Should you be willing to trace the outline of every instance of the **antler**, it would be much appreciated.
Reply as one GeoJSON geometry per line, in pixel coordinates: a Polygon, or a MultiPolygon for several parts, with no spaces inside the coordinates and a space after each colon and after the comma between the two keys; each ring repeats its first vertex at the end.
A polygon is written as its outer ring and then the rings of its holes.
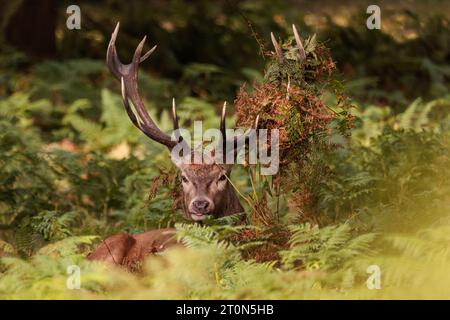
{"type": "Polygon", "coordinates": [[[301,64],[306,58],[306,54],[302,43],[300,37],[294,24],[293,23],[292,27],[295,39],[297,44],[297,48],[299,49],[300,61],[301,64]]]}
{"type": "Polygon", "coordinates": [[[277,41],[276,40],[274,35],[272,31],[271,33],[271,40],[274,47],[277,58],[280,63],[283,61],[283,57],[281,49],[277,41]]]}
{"type": "MultiPolygon", "coordinates": [[[[294,24],[293,23],[292,27],[294,35],[298,50],[299,50],[300,62],[301,64],[306,58],[306,54],[300,37],[296,28],[294,24]]],[[[271,31],[271,40],[274,47],[276,56],[279,62],[283,62],[283,57],[282,52],[280,46],[276,40],[276,39],[273,33],[271,31]]]]}
{"type": "MultiPolygon", "coordinates": [[[[139,64],[146,60],[156,49],[156,45],[141,57],[146,37],[140,42],[136,49],[131,63],[126,65],[122,63],[118,57],[115,43],[121,23],[117,23],[116,27],[112,35],[109,43],[106,57],[106,61],[109,69],[114,76],[121,81],[121,90],[123,103],[127,113],[134,125],[150,138],[166,146],[170,149],[174,148],[179,142],[184,142],[178,131],[179,127],[178,119],[176,109],[175,98],[172,102],[172,111],[173,125],[175,132],[175,139],[173,139],[167,134],[160,130],[151,118],[146,109],[139,92],[137,76],[139,64]],[[133,111],[129,101],[130,99],[136,111],[137,116],[133,111]]],[[[225,152],[227,140],[225,126],[226,106],[225,101],[222,111],[220,127],[223,144],[223,149],[225,152]]],[[[234,137],[234,151],[237,155],[237,141],[243,137],[245,142],[252,133],[250,129],[242,135],[238,137],[234,137]]],[[[253,129],[257,129],[259,118],[259,114],[255,121],[253,129]]]]}
{"type": "MultiPolygon", "coordinates": [[[[139,93],[138,82],[138,75],[137,77],[139,63],[144,61],[153,53],[157,46],[155,46],[142,56],[141,56],[146,38],[145,36],[136,49],[131,63],[126,65],[122,63],[118,57],[115,44],[119,29],[120,23],[117,23],[116,27],[112,35],[109,43],[106,57],[106,61],[109,69],[114,76],[121,81],[121,89],[123,102],[128,115],[135,126],[139,128],[142,132],[150,138],[172,149],[182,138],[177,134],[176,140],[172,140],[170,136],[159,129],[149,115],[146,109],[142,99],[139,93]],[[130,99],[136,111],[137,117],[134,113],[129,103],[130,99]]],[[[178,119],[176,113],[176,108],[174,100],[173,103],[172,113],[174,125],[174,130],[178,129],[178,119]]]]}

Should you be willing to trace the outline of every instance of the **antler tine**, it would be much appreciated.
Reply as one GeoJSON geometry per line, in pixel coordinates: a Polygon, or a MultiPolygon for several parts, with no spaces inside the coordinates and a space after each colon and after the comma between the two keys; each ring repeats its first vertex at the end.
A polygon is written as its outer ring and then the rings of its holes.
{"type": "Polygon", "coordinates": [[[306,58],[306,54],[300,37],[298,33],[295,25],[293,23],[292,27],[296,43],[299,50],[300,59],[300,63],[302,63],[306,58]]]}
{"type": "Polygon", "coordinates": [[[179,129],[179,125],[177,113],[176,106],[175,98],[172,98],[172,114],[174,130],[175,130],[179,129]]]}
{"type": "Polygon", "coordinates": [[[111,36],[110,42],[109,42],[107,51],[106,60],[109,69],[114,76],[119,79],[121,78],[120,73],[118,69],[120,68],[121,64],[120,60],[118,58],[116,50],[115,43],[119,29],[120,25],[120,22],[118,22],[111,36]]]}
{"type": "Polygon", "coordinates": [[[132,109],[129,103],[128,98],[126,94],[125,84],[122,76],[121,81],[121,88],[123,103],[125,107],[127,113],[129,117],[135,126],[139,128],[142,132],[150,138],[153,139],[152,130],[154,130],[150,127],[149,127],[137,117],[136,116],[132,110],[132,109]]]}
{"type": "Polygon", "coordinates": [[[283,60],[282,52],[280,47],[274,36],[273,32],[271,32],[271,40],[274,47],[277,58],[279,62],[282,62],[283,60]]]}
{"type": "Polygon", "coordinates": [[[258,114],[255,120],[254,125],[254,129],[257,130],[258,128],[260,115],[258,114]]]}
{"type": "Polygon", "coordinates": [[[128,115],[132,121],[134,125],[141,129],[141,125],[132,110],[130,106],[127,98],[126,93],[125,85],[123,77],[121,77],[121,90],[122,98],[126,111],[128,115]]]}
{"type": "Polygon", "coordinates": [[[128,115],[135,126],[136,126],[145,134],[152,139],[166,146],[171,150],[179,141],[173,141],[170,136],[159,129],[149,115],[142,100],[139,93],[138,82],[138,68],[139,64],[149,57],[157,47],[155,46],[142,57],[142,51],[145,43],[146,37],[144,37],[137,47],[134,54],[132,62],[126,65],[122,63],[118,57],[115,43],[121,23],[117,23],[108,46],[106,58],[107,64],[109,69],[116,78],[120,79],[121,83],[121,89],[123,102],[128,115]],[[130,99],[136,111],[137,117],[133,112],[128,100],[130,99]]]}
{"type": "Polygon", "coordinates": [[[156,50],[157,46],[158,45],[154,45],[151,49],[144,54],[140,59],[140,63],[142,63],[144,61],[156,50]]]}
{"type": "Polygon", "coordinates": [[[258,114],[253,124],[253,127],[248,129],[244,134],[245,138],[250,137],[253,132],[251,131],[254,130],[256,131],[258,128],[260,115],[258,114]]]}
{"type": "Polygon", "coordinates": [[[222,108],[220,124],[221,139],[222,145],[222,153],[224,156],[224,163],[225,161],[225,156],[227,140],[226,133],[226,116],[227,102],[225,101],[222,108]]]}
{"type": "Polygon", "coordinates": [[[225,101],[223,105],[222,110],[220,124],[220,129],[222,136],[222,137],[225,141],[226,137],[226,125],[225,127],[226,120],[226,116],[227,102],[225,101]]]}
{"type": "Polygon", "coordinates": [[[173,125],[175,133],[176,140],[179,142],[183,141],[183,137],[180,135],[179,128],[179,121],[178,119],[176,105],[175,98],[172,98],[172,113],[173,125]]]}

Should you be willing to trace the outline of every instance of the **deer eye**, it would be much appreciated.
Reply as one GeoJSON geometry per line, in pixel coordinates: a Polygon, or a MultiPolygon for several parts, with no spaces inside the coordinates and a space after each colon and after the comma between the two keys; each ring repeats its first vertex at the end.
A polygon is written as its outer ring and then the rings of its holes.
{"type": "Polygon", "coordinates": [[[182,175],[181,178],[182,178],[182,182],[187,183],[188,183],[188,179],[186,177],[182,175]]]}
{"type": "Polygon", "coordinates": [[[219,181],[225,181],[226,180],[226,176],[225,175],[221,175],[218,180],[219,181]]]}

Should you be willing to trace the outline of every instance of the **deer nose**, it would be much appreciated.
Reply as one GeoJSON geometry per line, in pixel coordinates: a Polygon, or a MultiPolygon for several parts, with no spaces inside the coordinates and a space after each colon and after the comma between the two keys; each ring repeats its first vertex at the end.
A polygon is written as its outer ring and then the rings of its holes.
{"type": "Polygon", "coordinates": [[[205,212],[207,209],[209,205],[209,201],[203,200],[195,200],[193,203],[193,207],[200,212],[205,212]]]}

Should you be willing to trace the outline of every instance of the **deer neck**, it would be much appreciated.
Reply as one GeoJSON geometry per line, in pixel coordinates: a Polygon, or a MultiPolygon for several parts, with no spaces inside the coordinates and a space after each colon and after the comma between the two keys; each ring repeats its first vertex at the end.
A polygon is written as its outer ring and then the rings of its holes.
{"type": "Polygon", "coordinates": [[[216,212],[214,212],[214,216],[219,217],[221,217],[235,214],[244,212],[244,209],[241,204],[234,188],[229,182],[226,188],[224,198],[221,205],[217,207],[216,212]]]}

